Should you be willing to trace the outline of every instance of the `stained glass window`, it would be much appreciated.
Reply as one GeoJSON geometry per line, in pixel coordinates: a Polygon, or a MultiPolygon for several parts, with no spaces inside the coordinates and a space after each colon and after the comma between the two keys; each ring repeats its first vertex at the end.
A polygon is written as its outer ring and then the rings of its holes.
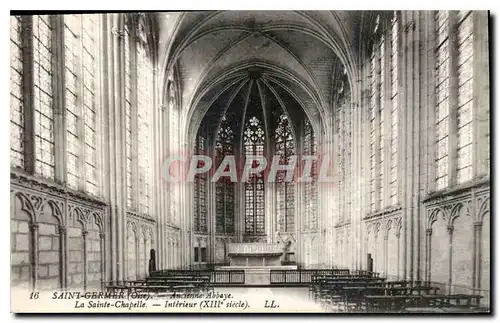
{"type": "Polygon", "coordinates": [[[96,96],[98,41],[97,37],[98,29],[98,15],[68,15],[64,16],[65,58],[65,90],[67,145],[67,180],[68,186],[74,189],[83,189],[87,192],[95,195],[99,193],[97,150],[98,146],[97,137],[97,121],[96,96]],[[84,183],[80,180],[84,178],[84,183]]]}
{"type": "Polygon", "coordinates": [[[33,16],[33,68],[34,90],[35,130],[35,155],[36,159],[35,166],[36,173],[42,176],[50,179],[54,178],[55,163],[54,146],[54,121],[53,100],[52,77],[52,29],[50,25],[49,16],[45,15],[41,16],[33,16]]]}
{"type": "MultiPolygon", "coordinates": [[[[265,230],[264,193],[264,177],[262,172],[257,174],[251,174],[248,180],[245,184],[245,233],[252,234],[264,234],[265,230]]],[[[245,126],[244,135],[244,142],[245,156],[263,156],[264,152],[265,134],[262,123],[257,117],[254,116],[249,119],[245,126]]]]}
{"type": "Polygon", "coordinates": [[[379,129],[380,133],[379,144],[379,187],[380,209],[383,209],[385,206],[385,201],[383,192],[385,187],[385,166],[386,162],[385,153],[385,139],[386,135],[385,124],[385,81],[385,39],[382,35],[379,46],[380,53],[379,56],[379,80],[378,85],[379,87],[380,105],[379,113],[380,117],[379,129]]]}
{"type": "Polygon", "coordinates": [[[136,45],[137,51],[137,102],[138,136],[138,164],[139,194],[139,211],[145,214],[149,214],[150,194],[151,144],[152,140],[150,127],[153,92],[153,74],[151,61],[146,52],[146,44],[138,44],[136,45]]]}
{"type": "MultiPolygon", "coordinates": [[[[313,161],[311,171],[312,182],[306,182],[305,188],[304,205],[304,231],[316,231],[318,226],[317,217],[317,161],[313,161]]],[[[309,120],[307,120],[304,126],[304,155],[316,156],[317,152],[317,144],[315,134],[311,124],[309,120]]]]}
{"type": "MultiPolygon", "coordinates": [[[[346,142],[345,135],[345,110],[343,104],[343,100],[339,98],[339,106],[337,112],[337,122],[338,144],[337,158],[338,162],[338,177],[339,183],[338,188],[339,204],[341,208],[345,206],[345,195],[344,178],[346,169],[345,158],[345,146],[346,142]]],[[[343,209],[339,214],[339,223],[344,223],[345,213],[343,209]]]]}
{"type": "Polygon", "coordinates": [[[375,56],[376,55],[375,46],[374,46],[371,57],[370,68],[370,73],[371,77],[370,80],[371,84],[370,101],[370,202],[370,210],[375,212],[376,204],[375,200],[376,196],[376,149],[375,132],[376,128],[375,121],[377,101],[377,93],[376,89],[377,83],[377,78],[375,64],[376,61],[375,56]]]}
{"type": "Polygon", "coordinates": [[[125,90],[125,118],[126,130],[125,134],[126,140],[126,183],[127,207],[133,207],[132,186],[132,115],[131,82],[131,50],[129,22],[126,18],[124,26],[124,50],[125,90]]]}
{"type": "MultiPolygon", "coordinates": [[[[206,172],[201,174],[196,174],[194,180],[194,202],[195,206],[194,223],[194,230],[197,232],[207,232],[207,177],[206,172]]],[[[199,135],[198,135],[196,139],[195,148],[195,155],[206,155],[205,138],[199,135]]],[[[199,165],[200,168],[203,165],[199,165]]]]}
{"type": "Polygon", "coordinates": [[[448,146],[449,126],[449,36],[449,15],[448,11],[440,11],[436,13],[436,32],[437,36],[436,49],[436,74],[437,78],[436,87],[436,96],[437,100],[436,109],[436,187],[438,190],[448,187],[448,158],[449,150],[448,146]]]}
{"type": "Polygon", "coordinates": [[[143,16],[127,15],[125,19],[123,35],[124,85],[125,138],[126,156],[126,184],[127,206],[133,208],[141,214],[149,214],[151,200],[152,132],[151,128],[154,92],[154,72],[152,59],[149,53],[148,39],[145,34],[143,16]],[[132,24],[132,18],[136,19],[137,24],[132,24]]]}
{"type": "Polygon", "coordinates": [[[99,178],[98,149],[98,139],[97,108],[96,110],[97,100],[96,94],[98,78],[98,68],[97,61],[98,53],[98,15],[88,14],[82,16],[82,40],[83,84],[83,123],[84,149],[85,161],[84,165],[85,179],[85,190],[90,194],[99,195],[99,178]]]}
{"type": "MultiPolygon", "coordinates": [[[[178,152],[179,146],[178,132],[179,130],[178,126],[179,122],[178,118],[179,118],[178,110],[174,85],[174,80],[172,79],[169,84],[168,88],[169,94],[169,121],[168,119],[169,127],[169,139],[170,153],[174,154],[178,152]]],[[[176,221],[178,212],[178,190],[178,186],[171,182],[169,186],[170,194],[170,203],[171,219],[176,221]]]]}
{"type": "Polygon", "coordinates": [[[344,132],[345,144],[343,153],[345,162],[345,169],[343,181],[344,191],[344,199],[346,207],[344,213],[345,213],[345,217],[344,221],[349,223],[351,218],[351,194],[352,182],[351,178],[352,174],[352,162],[351,158],[352,150],[352,110],[350,104],[350,99],[347,93],[343,97],[342,108],[344,112],[345,123],[344,132]]]}
{"type": "Polygon", "coordinates": [[[398,198],[397,194],[398,190],[398,180],[397,176],[398,168],[398,113],[399,106],[398,97],[398,22],[396,12],[394,12],[392,23],[391,52],[391,99],[392,103],[391,116],[391,130],[390,153],[390,167],[389,190],[389,201],[390,205],[394,205],[398,203],[398,198]]]}
{"type": "MultiPolygon", "coordinates": [[[[295,205],[294,182],[286,182],[286,171],[278,171],[276,175],[276,190],[278,227],[280,232],[294,232],[295,217],[294,210],[295,205]]],[[[290,163],[290,156],[295,156],[295,145],[292,134],[292,129],[288,117],[284,114],[279,116],[279,121],[275,133],[275,155],[280,156],[279,165],[286,165],[290,163]]]]}
{"type": "Polygon", "coordinates": [[[473,93],[473,28],[472,13],[469,11],[459,11],[458,18],[458,31],[457,35],[458,51],[458,126],[457,131],[458,143],[457,148],[458,152],[457,157],[457,183],[462,183],[472,179],[472,123],[473,93]]]}
{"type": "Polygon", "coordinates": [[[22,33],[21,18],[18,16],[12,16],[10,20],[10,82],[11,86],[10,91],[10,153],[11,165],[20,168],[24,168],[24,139],[23,135],[24,129],[24,115],[23,92],[23,83],[22,79],[23,75],[22,42],[22,33]]]}
{"type": "MultiPolygon", "coordinates": [[[[234,233],[234,205],[235,187],[233,182],[227,177],[221,177],[216,184],[216,233],[234,233]]],[[[220,127],[217,134],[216,145],[216,167],[218,168],[225,156],[234,154],[233,144],[234,134],[225,115],[222,118],[220,127]]]]}
{"type": "Polygon", "coordinates": [[[67,135],[67,180],[68,186],[74,189],[79,189],[79,182],[81,170],[79,166],[80,146],[80,133],[78,125],[80,116],[79,111],[79,103],[77,100],[79,96],[79,90],[78,77],[80,65],[78,60],[81,50],[79,39],[81,28],[81,21],[79,15],[68,15],[64,17],[65,29],[65,84],[66,88],[65,92],[67,135]]]}

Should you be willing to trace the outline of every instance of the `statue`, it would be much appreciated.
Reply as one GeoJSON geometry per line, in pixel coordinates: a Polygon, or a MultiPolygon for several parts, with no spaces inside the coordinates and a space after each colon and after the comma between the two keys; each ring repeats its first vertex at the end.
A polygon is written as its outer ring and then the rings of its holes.
{"type": "Polygon", "coordinates": [[[153,249],[150,250],[149,268],[149,274],[151,275],[152,272],[156,271],[156,263],[155,250],[153,249]]]}

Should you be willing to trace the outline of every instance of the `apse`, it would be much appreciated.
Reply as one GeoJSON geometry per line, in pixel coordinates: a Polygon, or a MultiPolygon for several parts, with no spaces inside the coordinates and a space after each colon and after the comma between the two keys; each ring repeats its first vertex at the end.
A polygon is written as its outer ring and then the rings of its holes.
{"type": "MultiPolygon", "coordinates": [[[[226,155],[235,155],[236,164],[241,165],[247,156],[264,156],[269,161],[271,156],[279,156],[279,164],[289,163],[291,156],[316,153],[316,140],[314,131],[308,118],[297,99],[264,69],[254,67],[246,70],[246,76],[223,90],[213,102],[205,114],[198,129],[193,153],[211,156],[215,162],[215,169],[226,155]]],[[[300,185],[295,180],[289,181],[285,180],[286,172],[278,170],[274,184],[265,180],[265,172],[251,175],[247,181],[234,183],[225,178],[214,184],[209,181],[206,174],[201,174],[195,178],[193,189],[194,217],[194,230],[196,235],[203,236],[213,232],[218,236],[229,237],[247,242],[287,243],[295,247],[297,233],[305,225],[311,230],[317,223],[315,209],[317,205],[315,189],[315,183],[300,185]],[[298,221],[299,206],[304,209],[303,221],[298,221]]],[[[314,163],[312,176],[316,176],[317,167],[314,163]]],[[[293,259],[294,251],[290,250],[289,260],[293,259]]]]}

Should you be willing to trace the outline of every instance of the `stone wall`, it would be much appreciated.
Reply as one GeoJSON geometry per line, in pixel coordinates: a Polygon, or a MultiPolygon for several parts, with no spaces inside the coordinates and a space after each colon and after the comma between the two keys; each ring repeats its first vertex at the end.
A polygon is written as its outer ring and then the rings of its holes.
{"type": "MultiPolygon", "coordinates": [[[[150,250],[157,248],[155,241],[156,222],[152,218],[145,216],[141,216],[131,212],[127,213],[126,248],[125,258],[126,266],[126,271],[125,275],[127,280],[132,280],[145,277],[149,275],[149,268],[150,250]]],[[[156,259],[157,263],[158,265],[158,259],[156,259]]]]}
{"type": "Polygon", "coordinates": [[[33,178],[13,174],[11,182],[11,233],[12,249],[11,262],[12,286],[39,290],[48,289],[52,290],[70,287],[74,289],[85,289],[100,288],[102,282],[105,278],[105,220],[106,208],[102,202],[74,194],[54,185],[50,185],[33,178]]]}
{"type": "Polygon", "coordinates": [[[453,191],[437,196],[431,196],[426,202],[426,209],[427,213],[426,224],[425,274],[426,279],[438,285],[447,292],[456,293],[478,293],[483,295],[482,303],[490,304],[490,261],[489,257],[490,245],[490,192],[489,185],[480,184],[457,191],[453,191]]]}

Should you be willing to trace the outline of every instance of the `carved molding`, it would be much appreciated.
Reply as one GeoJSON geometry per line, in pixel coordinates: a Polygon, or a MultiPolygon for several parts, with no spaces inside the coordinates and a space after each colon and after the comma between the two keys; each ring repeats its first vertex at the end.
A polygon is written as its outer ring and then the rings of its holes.
{"type": "Polygon", "coordinates": [[[441,203],[445,204],[452,201],[456,199],[461,199],[465,198],[471,194],[473,191],[475,195],[489,194],[490,188],[490,180],[476,180],[478,181],[473,181],[460,185],[441,191],[428,194],[422,201],[424,204],[429,206],[434,205],[441,204],[441,203]]]}
{"type": "Polygon", "coordinates": [[[54,182],[50,182],[27,174],[15,172],[11,172],[11,192],[17,189],[26,192],[30,192],[39,195],[51,195],[52,199],[56,200],[58,196],[60,200],[70,200],[76,203],[84,203],[91,207],[103,209],[108,205],[103,201],[96,197],[85,194],[81,192],[74,191],[54,182]]]}
{"type": "Polygon", "coordinates": [[[391,206],[382,210],[377,211],[369,213],[362,219],[365,220],[370,220],[375,219],[386,216],[390,216],[396,213],[399,213],[402,209],[403,208],[399,205],[395,205],[397,206],[391,206]]]}
{"type": "Polygon", "coordinates": [[[369,235],[373,233],[376,237],[382,228],[383,230],[383,235],[384,239],[387,238],[390,232],[394,232],[394,233],[397,238],[400,234],[402,226],[402,218],[399,213],[395,213],[388,217],[372,219],[369,221],[365,221],[365,227],[367,235],[365,239],[367,239],[369,235]]]}
{"type": "Polygon", "coordinates": [[[156,223],[156,219],[149,215],[141,214],[135,212],[129,211],[127,211],[127,217],[135,218],[141,220],[153,223],[156,223]]]}
{"type": "Polygon", "coordinates": [[[483,222],[484,216],[490,212],[490,199],[489,190],[483,190],[477,193],[472,190],[465,193],[463,192],[458,196],[447,196],[439,199],[429,200],[426,206],[427,216],[426,229],[431,229],[434,223],[440,219],[444,221],[447,227],[453,227],[455,220],[462,215],[472,217],[473,222],[483,222]]]}
{"type": "Polygon", "coordinates": [[[98,227],[100,232],[105,232],[104,214],[104,210],[96,209],[91,208],[69,202],[68,205],[68,215],[70,220],[75,220],[81,223],[85,230],[93,221],[98,227]]]}

